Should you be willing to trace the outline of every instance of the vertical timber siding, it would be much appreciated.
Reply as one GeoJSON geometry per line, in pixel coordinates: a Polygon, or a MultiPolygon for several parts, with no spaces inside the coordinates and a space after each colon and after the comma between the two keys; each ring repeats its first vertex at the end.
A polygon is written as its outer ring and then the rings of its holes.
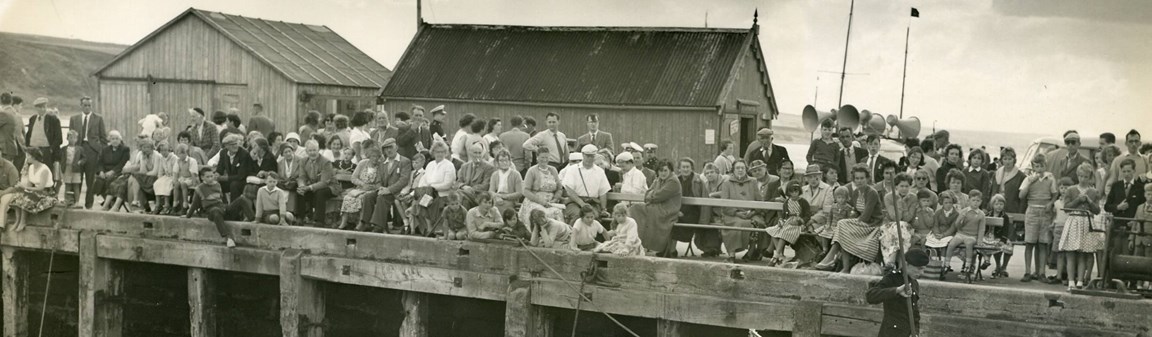
{"type": "MultiPolygon", "coordinates": [[[[150,110],[150,101],[146,82],[126,81],[113,81],[101,80],[99,84],[100,88],[100,95],[97,99],[96,113],[103,114],[107,130],[125,130],[125,126],[135,125],[135,118],[130,123],[126,122],[131,116],[142,116],[150,110]]],[[[139,126],[127,130],[129,136],[139,131],[139,126]]]]}
{"type": "Polygon", "coordinates": [[[388,100],[384,106],[388,112],[409,111],[413,104],[420,105],[428,110],[443,103],[448,111],[445,128],[450,137],[456,130],[459,118],[466,113],[472,113],[482,118],[501,118],[506,130],[510,127],[508,120],[517,115],[534,117],[538,123],[537,131],[545,128],[545,115],[549,112],[557,112],[561,117],[561,131],[573,140],[587,132],[585,116],[591,113],[599,113],[601,130],[612,133],[615,144],[613,153],[620,153],[619,142],[655,143],[660,146],[659,157],[669,159],[688,156],[700,163],[714,158],[717,152],[715,144],[705,145],[705,129],[716,129],[718,143],[721,134],[720,118],[714,110],[648,110],[601,108],[550,107],[503,104],[400,100],[388,100]]]}

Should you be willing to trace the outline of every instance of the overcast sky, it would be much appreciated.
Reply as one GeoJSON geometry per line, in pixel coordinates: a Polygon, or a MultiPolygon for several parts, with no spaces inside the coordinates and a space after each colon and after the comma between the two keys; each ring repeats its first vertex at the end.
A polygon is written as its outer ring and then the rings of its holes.
{"type": "MultiPolygon", "coordinates": [[[[1029,0],[1007,1],[979,0],[949,1],[857,0],[855,6],[843,102],[886,115],[898,113],[906,28],[911,23],[905,115],[919,116],[928,129],[935,120],[938,127],[1055,133],[1075,127],[1085,133],[1122,132],[1139,125],[1152,135],[1152,0],[1029,0]],[[918,7],[921,18],[909,18],[910,7],[918,7]]],[[[583,26],[704,26],[707,13],[709,27],[751,28],[753,10],[759,8],[760,37],[779,107],[786,113],[798,114],[805,105],[813,103],[823,111],[836,106],[840,81],[837,72],[841,69],[850,0],[580,0],[425,0],[424,20],[434,23],[464,23],[583,26]]],[[[415,0],[202,0],[198,1],[58,0],[0,0],[0,30],[127,44],[134,43],[189,7],[274,20],[327,25],[384,65],[392,69],[415,32],[415,0]]]]}

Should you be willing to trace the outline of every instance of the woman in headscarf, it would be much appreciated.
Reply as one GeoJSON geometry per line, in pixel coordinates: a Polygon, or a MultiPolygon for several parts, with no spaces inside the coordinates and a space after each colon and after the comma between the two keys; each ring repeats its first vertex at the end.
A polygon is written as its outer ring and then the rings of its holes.
{"type": "MultiPolygon", "coordinates": [[[[757,185],[757,181],[749,177],[747,163],[742,160],[738,159],[732,165],[732,175],[720,187],[718,198],[724,199],[755,201],[759,201],[761,195],[757,185]]],[[[724,208],[722,212],[721,224],[725,226],[751,228],[763,223],[764,219],[753,210],[733,208],[724,208]]],[[[736,263],[735,254],[747,249],[750,236],[750,232],[729,230],[721,232],[723,244],[727,251],[729,262],[736,263]]]]}
{"type": "Polygon", "coordinates": [[[843,219],[839,221],[833,239],[833,245],[829,253],[815,268],[822,270],[831,270],[834,265],[833,258],[839,254],[842,264],[841,273],[850,273],[856,259],[861,259],[868,262],[876,262],[879,254],[879,232],[878,227],[881,223],[884,215],[878,194],[872,186],[869,176],[868,168],[864,165],[859,164],[852,168],[853,186],[849,196],[849,202],[855,209],[856,218],[843,219]]]}
{"type": "Polygon", "coordinates": [[[39,213],[56,205],[58,201],[55,197],[53,174],[46,163],[50,162],[48,154],[39,148],[26,148],[27,164],[19,183],[12,191],[0,197],[0,228],[7,227],[7,211],[10,206],[15,209],[16,219],[15,232],[22,231],[26,224],[28,215],[39,213]]]}
{"type": "Polygon", "coordinates": [[[667,257],[676,257],[675,241],[671,239],[670,233],[674,224],[678,219],[681,208],[681,185],[674,172],[672,162],[662,161],[657,165],[657,178],[645,195],[644,203],[632,205],[629,212],[637,222],[639,234],[643,245],[646,249],[661,252],[656,256],[667,257]]]}

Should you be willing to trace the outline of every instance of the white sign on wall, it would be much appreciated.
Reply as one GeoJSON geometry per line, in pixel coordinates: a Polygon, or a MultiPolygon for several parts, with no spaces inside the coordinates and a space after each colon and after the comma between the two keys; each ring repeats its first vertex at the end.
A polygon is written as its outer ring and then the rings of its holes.
{"type": "Polygon", "coordinates": [[[716,134],[715,129],[706,129],[704,134],[705,142],[706,145],[712,145],[716,143],[716,134]]]}

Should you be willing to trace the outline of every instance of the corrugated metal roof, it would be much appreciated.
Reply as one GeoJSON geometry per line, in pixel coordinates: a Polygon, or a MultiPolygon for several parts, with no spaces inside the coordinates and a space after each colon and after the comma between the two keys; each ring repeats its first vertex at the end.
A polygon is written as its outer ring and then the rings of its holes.
{"type": "Polygon", "coordinates": [[[387,81],[390,71],[352,45],[327,27],[258,19],[194,9],[194,13],[264,60],[295,82],[304,83],[366,87],[382,87],[387,81]]]}
{"type": "Polygon", "coordinates": [[[190,15],[198,17],[275,69],[295,83],[381,88],[387,83],[392,71],[374,60],[327,27],[258,19],[191,8],[123,52],[96,73],[101,72],[173,24],[190,15]]]}
{"type": "Polygon", "coordinates": [[[642,28],[620,27],[542,27],[451,25],[425,25],[417,34],[382,94],[386,98],[412,97],[473,100],[620,105],[681,106],[715,106],[739,54],[749,49],[748,38],[754,31],[745,29],[642,28]]]}

